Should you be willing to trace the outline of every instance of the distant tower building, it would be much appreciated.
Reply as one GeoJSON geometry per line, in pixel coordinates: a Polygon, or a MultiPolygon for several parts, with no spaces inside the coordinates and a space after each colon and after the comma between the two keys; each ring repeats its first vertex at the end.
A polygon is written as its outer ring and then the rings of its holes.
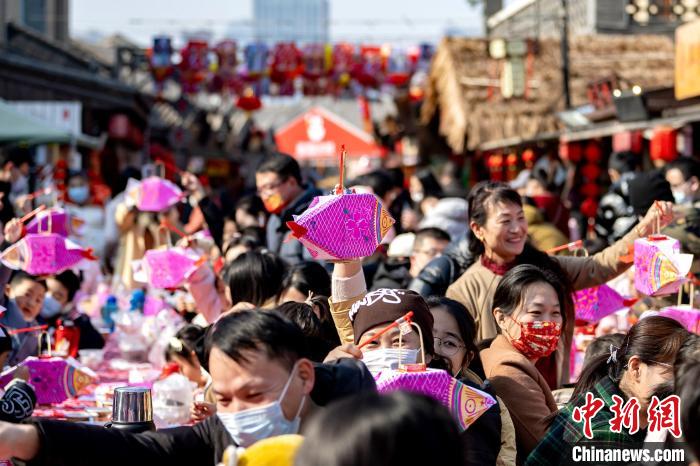
{"type": "Polygon", "coordinates": [[[329,27],[330,17],[329,0],[254,0],[254,34],[256,39],[261,40],[269,44],[273,44],[277,42],[294,41],[299,43],[320,42],[329,42],[329,27]]]}
{"type": "MultiPolygon", "coordinates": [[[[12,22],[34,30],[56,41],[65,41],[69,39],[69,0],[0,0],[0,24],[3,25],[12,22]]],[[[4,38],[0,36],[0,44],[4,38]]]]}

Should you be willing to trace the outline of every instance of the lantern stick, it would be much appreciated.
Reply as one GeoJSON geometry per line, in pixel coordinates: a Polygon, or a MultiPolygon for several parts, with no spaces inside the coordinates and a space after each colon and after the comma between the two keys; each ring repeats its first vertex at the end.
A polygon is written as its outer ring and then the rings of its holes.
{"type": "Polygon", "coordinates": [[[366,346],[372,342],[376,341],[393,328],[398,326],[406,321],[410,322],[413,315],[413,311],[410,311],[402,317],[396,320],[366,341],[360,345],[359,345],[358,349],[361,349],[366,346]]]}
{"type": "Polygon", "coordinates": [[[23,223],[29,220],[37,214],[46,209],[46,205],[42,204],[37,208],[20,218],[20,222],[23,223]]]}
{"type": "Polygon", "coordinates": [[[579,240],[572,242],[559,246],[550,249],[545,252],[549,255],[566,250],[572,251],[580,249],[583,247],[583,240],[579,240]]]}
{"type": "Polygon", "coordinates": [[[173,225],[168,221],[164,219],[162,220],[161,221],[161,226],[175,233],[181,237],[182,238],[188,238],[189,236],[181,230],[175,226],[173,225]]]}
{"type": "Polygon", "coordinates": [[[346,153],[345,145],[343,144],[341,147],[340,161],[339,170],[339,185],[336,190],[336,194],[342,194],[344,190],[345,163],[346,153]]]}
{"type": "Polygon", "coordinates": [[[40,326],[35,326],[17,329],[12,329],[7,332],[11,335],[15,335],[19,334],[32,332],[37,331],[42,331],[48,329],[48,325],[38,325],[40,326]]]}
{"type": "Polygon", "coordinates": [[[33,200],[40,196],[49,194],[54,190],[50,187],[47,187],[29,194],[26,196],[27,200],[33,200]]]}

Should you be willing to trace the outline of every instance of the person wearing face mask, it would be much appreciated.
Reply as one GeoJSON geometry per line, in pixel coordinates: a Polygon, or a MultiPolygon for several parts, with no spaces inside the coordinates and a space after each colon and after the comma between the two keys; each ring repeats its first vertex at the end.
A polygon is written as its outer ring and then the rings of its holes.
{"type": "Polygon", "coordinates": [[[316,196],[322,195],[321,191],[311,186],[305,186],[302,181],[301,170],[297,161],[289,155],[283,154],[277,154],[266,158],[257,169],[255,176],[257,191],[267,211],[271,214],[266,225],[268,249],[273,252],[292,265],[296,264],[305,260],[312,260],[310,253],[297,241],[284,242],[290,231],[286,222],[293,220],[293,215],[301,215],[308,207],[316,196]]]}
{"type": "Polygon", "coordinates": [[[367,390],[376,390],[372,378],[361,363],[348,359],[329,365],[315,365],[305,358],[305,343],[303,333],[296,325],[276,312],[256,310],[227,314],[215,324],[207,340],[208,368],[212,378],[212,390],[216,399],[216,414],[193,426],[136,434],[95,426],[58,421],[36,420],[23,426],[0,422],[0,458],[14,458],[14,463],[32,466],[63,464],[82,466],[99,464],[105,466],[166,464],[171,466],[214,465],[221,461],[225,449],[230,446],[249,447],[260,440],[284,434],[303,433],[306,421],[312,413],[333,401],[367,390]]]}
{"type": "Polygon", "coordinates": [[[54,328],[62,324],[70,323],[79,329],[80,334],[79,349],[100,349],[104,347],[104,339],[97,329],[93,326],[88,316],[79,312],[75,306],[74,299],[81,286],[81,279],[73,271],[65,271],[60,274],[46,278],[47,289],[39,319],[40,323],[45,323],[54,328]]]}
{"type": "Polygon", "coordinates": [[[485,374],[507,407],[514,423],[519,465],[523,462],[529,453],[545,435],[547,417],[558,409],[548,383],[535,365],[540,359],[548,357],[556,350],[566,318],[563,309],[565,305],[565,295],[555,274],[533,265],[519,265],[507,272],[496,289],[493,304],[493,313],[499,329],[499,334],[487,349],[480,352],[485,374]]]}
{"type": "MultiPolygon", "coordinates": [[[[550,256],[531,245],[527,240],[528,227],[520,195],[504,183],[485,181],[474,186],[468,196],[470,223],[469,249],[478,259],[460,278],[448,288],[446,296],[463,304],[473,316],[477,325],[477,342],[495,337],[498,332],[498,326],[492,313],[494,294],[499,282],[507,271],[520,264],[532,264],[553,271],[559,278],[560,287],[575,291],[603,284],[620,275],[632,265],[628,262],[620,259],[628,254],[629,249],[637,238],[648,236],[654,231],[658,222],[663,228],[673,220],[672,204],[667,202],[653,203],[635,228],[616,243],[590,257],[574,257],[550,256]]],[[[574,326],[574,311],[573,304],[567,293],[567,301],[562,310],[569,315],[568,325],[564,327],[561,347],[550,357],[539,361],[538,366],[553,390],[569,380],[568,365],[562,361],[568,361],[574,326]]]]}
{"type": "Polygon", "coordinates": [[[674,365],[678,352],[690,334],[680,323],[666,317],[652,316],[641,320],[630,329],[619,348],[610,344],[610,350],[592,359],[584,368],[569,403],[556,415],[546,435],[531,453],[526,462],[527,466],[563,464],[571,457],[573,446],[588,440],[584,437],[582,425],[573,421],[572,416],[574,409],[584,404],[587,392],[603,401],[604,405],[592,420],[591,429],[596,447],[604,448],[605,444],[619,448],[639,448],[643,446],[649,422],[647,412],[651,398],[661,386],[672,381],[674,376],[674,365]],[[639,401],[639,431],[632,435],[624,426],[618,434],[610,430],[610,421],[613,416],[613,396],[618,396],[625,402],[633,397],[639,401]]]}
{"type": "MultiPolygon", "coordinates": [[[[96,204],[91,196],[88,178],[83,173],[73,173],[69,178],[67,184],[67,202],[64,209],[70,214],[80,219],[84,222],[80,229],[79,235],[73,235],[69,238],[84,247],[91,248],[95,256],[101,259],[105,258],[105,247],[108,239],[105,230],[105,210],[104,206],[96,204]]],[[[96,287],[101,275],[100,268],[100,261],[92,261],[87,265],[86,278],[83,284],[85,292],[92,292],[96,287]]]]}
{"type": "MultiPolygon", "coordinates": [[[[376,379],[385,371],[398,369],[400,364],[426,363],[430,368],[450,370],[449,360],[437,354],[432,336],[434,320],[428,305],[422,297],[413,291],[397,289],[379,289],[365,294],[351,304],[347,316],[352,324],[353,343],[342,346],[330,352],[326,362],[344,358],[360,358],[376,379]],[[378,337],[377,336],[385,327],[403,316],[409,311],[413,312],[412,320],[418,326],[423,337],[415,330],[402,336],[400,345],[400,329],[396,327],[378,337]],[[421,346],[425,356],[425,362],[421,357],[421,346]]],[[[465,457],[464,465],[497,464],[497,459],[501,450],[501,428],[500,407],[497,403],[482,416],[468,429],[461,434],[465,457]]],[[[498,464],[510,464],[506,461],[498,464]]]]}

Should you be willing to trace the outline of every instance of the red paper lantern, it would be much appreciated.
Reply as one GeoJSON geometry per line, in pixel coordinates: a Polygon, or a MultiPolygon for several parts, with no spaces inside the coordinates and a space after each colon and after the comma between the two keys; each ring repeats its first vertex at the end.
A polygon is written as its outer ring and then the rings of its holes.
{"type": "Polygon", "coordinates": [[[590,141],[586,146],[584,153],[584,156],[587,161],[593,164],[601,162],[602,156],[602,152],[599,143],[596,141],[590,141]]]}
{"type": "Polygon", "coordinates": [[[561,159],[565,161],[569,161],[573,163],[577,163],[581,160],[582,150],[581,146],[577,143],[573,142],[562,142],[559,146],[559,155],[561,159]]]}
{"type": "Polygon", "coordinates": [[[580,189],[580,193],[588,198],[594,198],[598,196],[600,192],[600,188],[595,182],[589,182],[582,185],[580,189]]]}
{"type": "Polygon", "coordinates": [[[668,127],[660,127],[655,130],[650,145],[650,156],[652,160],[662,160],[666,162],[670,162],[674,160],[678,157],[677,141],[676,130],[668,127]]]}
{"type": "Polygon", "coordinates": [[[627,151],[635,153],[641,153],[643,146],[643,133],[640,131],[626,131],[624,132],[614,134],[612,144],[614,152],[623,152],[627,151]]]}
{"type": "Polygon", "coordinates": [[[581,168],[581,172],[582,176],[590,182],[597,180],[600,175],[601,171],[600,167],[598,165],[588,164],[581,168]]]}
{"type": "Polygon", "coordinates": [[[533,165],[536,157],[535,152],[531,149],[526,149],[522,154],[522,159],[524,163],[527,168],[531,168],[533,165]]]}
{"type": "Polygon", "coordinates": [[[513,153],[510,153],[506,158],[506,166],[510,168],[517,167],[518,162],[518,158],[517,154],[513,153]]]}
{"type": "Polygon", "coordinates": [[[595,218],[598,208],[598,202],[592,197],[588,197],[581,203],[580,210],[583,215],[588,218],[595,218]]]}
{"type": "Polygon", "coordinates": [[[494,154],[489,157],[487,161],[487,165],[489,168],[492,180],[502,180],[503,176],[503,172],[502,172],[504,161],[502,154],[494,154]]]}

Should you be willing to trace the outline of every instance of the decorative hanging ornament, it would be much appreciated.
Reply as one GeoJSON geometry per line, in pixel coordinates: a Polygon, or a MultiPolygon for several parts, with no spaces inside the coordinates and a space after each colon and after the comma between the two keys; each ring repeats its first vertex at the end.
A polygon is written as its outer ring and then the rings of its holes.
{"type": "Polygon", "coordinates": [[[531,169],[533,167],[536,157],[535,152],[531,149],[526,149],[522,154],[522,160],[525,165],[526,169],[531,169]]]}

